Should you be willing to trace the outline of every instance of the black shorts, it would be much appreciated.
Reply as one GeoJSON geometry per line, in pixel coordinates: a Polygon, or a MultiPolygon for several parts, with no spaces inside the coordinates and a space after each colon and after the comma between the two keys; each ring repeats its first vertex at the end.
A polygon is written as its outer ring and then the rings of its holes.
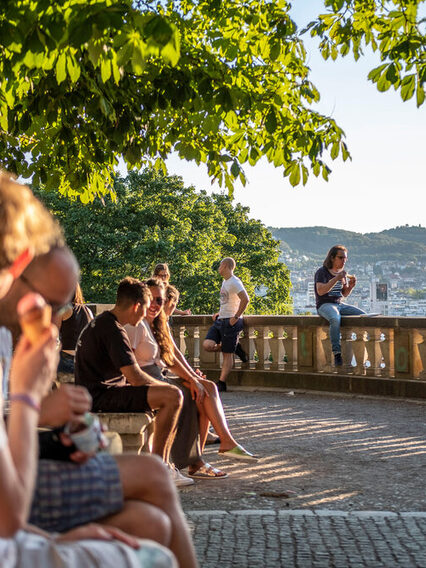
{"type": "Polygon", "coordinates": [[[234,353],[238,342],[239,336],[243,328],[243,318],[239,318],[235,325],[232,326],[229,324],[230,318],[224,318],[222,319],[216,319],[212,326],[209,328],[206,339],[212,340],[217,344],[221,343],[222,345],[221,349],[223,353],[234,353]]]}
{"type": "Polygon", "coordinates": [[[152,410],[148,403],[147,398],[148,390],[149,386],[143,385],[141,386],[134,386],[112,387],[92,393],[93,401],[92,410],[95,412],[126,412],[133,413],[150,411],[152,410]]]}

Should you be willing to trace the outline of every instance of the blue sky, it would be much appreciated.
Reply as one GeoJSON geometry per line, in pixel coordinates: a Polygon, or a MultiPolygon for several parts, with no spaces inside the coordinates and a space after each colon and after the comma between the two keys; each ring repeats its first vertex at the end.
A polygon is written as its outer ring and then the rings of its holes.
{"type": "MultiPolygon", "coordinates": [[[[267,225],[279,227],[297,227],[320,225],[361,232],[373,232],[404,224],[426,225],[425,205],[426,103],[418,110],[413,99],[404,103],[393,89],[385,93],[379,93],[374,85],[367,80],[368,71],[381,63],[377,55],[369,55],[356,63],[350,55],[337,61],[324,61],[311,40],[307,38],[309,65],[312,71],[311,79],[322,95],[318,110],[333,117],[346,133],[346,140],[352,156],[352,162],[330,161],[332,172],[329,183],[311,176],[305,187],[292,188],[280,171],[265,162],[246,169],[249,182],[245,188],[236,186],[235,200],[250,207],[252,217],[259,219],[267,225]]],[[[182,176],[186,185],[193,185],[198,189],[213,190],[204,168],[172,157],[168,162],[169,173],[182,176]]],[[[294,0],[292,14],[299,26],[323,11],[321,0],[294,0]]],[[[214,191],[221,191],[218,186],[213,186],[214,191]]]]}

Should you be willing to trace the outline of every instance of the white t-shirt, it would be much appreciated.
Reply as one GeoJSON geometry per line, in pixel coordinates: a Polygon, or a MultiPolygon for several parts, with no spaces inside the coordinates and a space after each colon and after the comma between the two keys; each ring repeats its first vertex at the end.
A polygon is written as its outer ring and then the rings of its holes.
{"type": "Polygon", "coordinates": [[[124,327],[130,339],[131,346],[134,351],[137,362],[142,367],[155,364],[161,367],[165,367],[165,366],[160,357],[160,349],[158,344],[154,337],[147,320],[142,320],[137,326],[133,326],[127,323],[124,327]]]}
{"type": "Polygon", "coordinates": [[[220,300],[219,319],[234,317],[240,305],[240,297],[237,295],[242,291],[246,291],[240,279],[234,275],[228,279],[223,281],[220,293],[220,300]]]}

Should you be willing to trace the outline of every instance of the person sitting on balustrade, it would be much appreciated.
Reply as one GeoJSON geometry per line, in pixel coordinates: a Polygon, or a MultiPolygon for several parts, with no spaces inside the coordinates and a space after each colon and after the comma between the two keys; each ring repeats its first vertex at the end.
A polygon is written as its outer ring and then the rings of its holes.
{"type": "Polygon", "coordinates": [[[316,307],[319,315],[325,318],[330,324],[330,337],[335,366],[343,366],[343,360],[341,352],[340,329],[341,316],[362,315],[366,313],[361,309],[342,302],[342,298],[348,297],[351,293],[356,284],[356,277],[347,273],[344,268],[348,257],[347,249],[342,245],[335,245],[328,252],[322,267],[316,271],[314,279],[315,287],[316,307]]]}

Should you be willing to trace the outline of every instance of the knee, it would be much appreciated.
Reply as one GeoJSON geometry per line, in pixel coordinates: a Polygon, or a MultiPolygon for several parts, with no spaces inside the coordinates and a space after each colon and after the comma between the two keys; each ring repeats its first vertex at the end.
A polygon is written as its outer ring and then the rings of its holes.
{"type": "Polygon", "coordinates": [[[149,521],[148,521],[150,533],[149,538],[166,547],[170,546],[172,535],[172,524],[168,515],[162,510],[159,507],[151,506],[149,512],[149,521]]]}
{"type": "Polygon", "coordinates": [[[173,385],[169,385],[167,389],[167,393],[164,399],[167,406],[176,409],[181,409],[183,405],[183,395],[180,389],[173,385]]]}
{"type": "Polygon", "coordinates": [[[204,340],[203,343],[203,348],[205,351],[212,352],[215,350],[216,344],[211,340],[204,340]]]}
{"type": "Polygon", "coordinates": [[[211,381],[207,379],[199,379],[201,383],[210,396],[213,397],[218,396],[218,392],[216,384],[211,381]]]}

